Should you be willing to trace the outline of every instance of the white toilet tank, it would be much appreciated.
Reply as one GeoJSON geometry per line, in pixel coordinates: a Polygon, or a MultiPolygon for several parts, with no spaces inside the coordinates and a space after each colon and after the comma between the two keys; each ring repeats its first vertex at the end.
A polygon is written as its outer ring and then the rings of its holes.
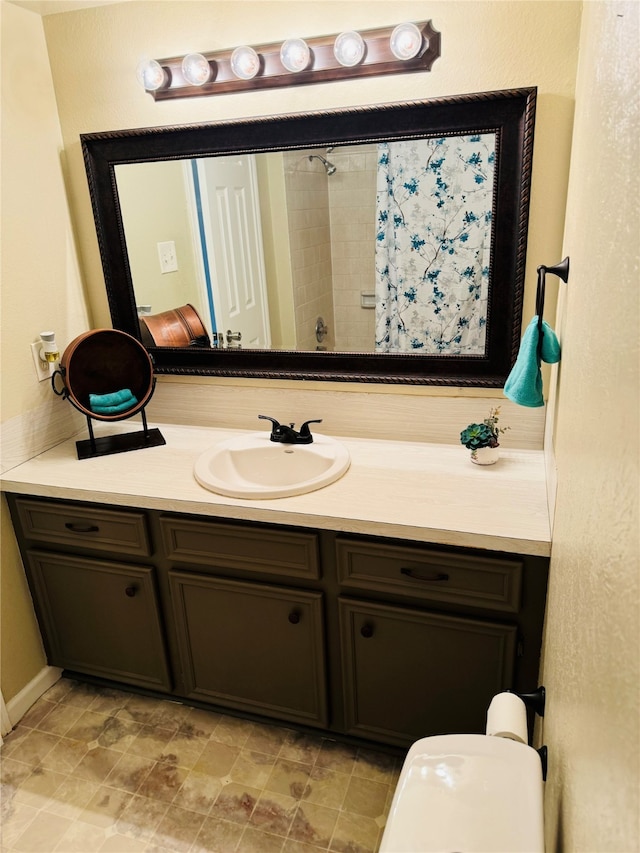
{"type": "Polygon", "coordinates": [[[544,853],[542,764],[537,751],[525,744],[511,739],[473,734],[424,737],[412,745],[404,762],[381,843],[380,853],[425,853],[429,851],[469,853],[544,853]]]}

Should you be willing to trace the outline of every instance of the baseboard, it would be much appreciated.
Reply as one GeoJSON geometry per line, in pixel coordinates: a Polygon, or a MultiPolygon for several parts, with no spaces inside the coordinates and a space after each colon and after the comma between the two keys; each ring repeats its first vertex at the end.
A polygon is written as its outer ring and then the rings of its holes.
{"type": "Polygon", "coordinates": [[[45,666],[17,695],[6,703],[6,709],[11,727],[15,727],[22,717],[41,696],[61,678],[62,669],[57,667],[45,666]]]}
{"type": "Polygon", "coordinates": [[[12,725],[2,696],[0,692],[0,746],[2,743],[2,738],[11,731],[12,725]]]}

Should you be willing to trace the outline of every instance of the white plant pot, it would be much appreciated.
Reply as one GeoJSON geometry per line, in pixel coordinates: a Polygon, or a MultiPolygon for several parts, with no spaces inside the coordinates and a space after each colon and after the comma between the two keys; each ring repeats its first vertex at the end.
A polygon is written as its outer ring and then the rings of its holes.
{"type": "Polygon", "coordinates": [[[471,451],[471,461],[476,464],[481,465],[491,465],[496,463],[499,458],[499,446],[494,447],[485,447],[474,450],[471,451]]]}

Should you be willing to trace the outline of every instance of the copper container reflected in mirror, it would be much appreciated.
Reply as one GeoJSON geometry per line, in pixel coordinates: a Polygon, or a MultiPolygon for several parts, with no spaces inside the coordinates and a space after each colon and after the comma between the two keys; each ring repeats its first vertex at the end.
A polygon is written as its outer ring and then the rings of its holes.
{"type": "Polygon", "coordinates": [[[206,329],[196,309],[190,303],[183,306],[153,315],[139,316],[141,336],[143,343],[148,346],[189,347],[197,346],[204,347],[210,347],[210,340],[206,329]]]}

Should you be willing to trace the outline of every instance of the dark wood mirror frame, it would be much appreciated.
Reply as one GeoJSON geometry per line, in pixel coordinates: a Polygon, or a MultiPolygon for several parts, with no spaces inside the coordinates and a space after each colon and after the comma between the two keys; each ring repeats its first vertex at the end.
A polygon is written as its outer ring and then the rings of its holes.
{"type": "Polygon", "coordinates": [[[484,356],[449,356],[335,352],[149,347],[157,374],[174,374],[458,386],[502,387],[514,362],[520,342],[536,98],[537,88],[532,87],[397,104],[197,125],[138,129],[81,135],[81,139],[113,327],[141,339],[134,292],[115,177],[115,167],[121,164],[293,149],[495,131],[497,158],[494,194],[490,284],[487,314],[487,343],[484,356]]]}

